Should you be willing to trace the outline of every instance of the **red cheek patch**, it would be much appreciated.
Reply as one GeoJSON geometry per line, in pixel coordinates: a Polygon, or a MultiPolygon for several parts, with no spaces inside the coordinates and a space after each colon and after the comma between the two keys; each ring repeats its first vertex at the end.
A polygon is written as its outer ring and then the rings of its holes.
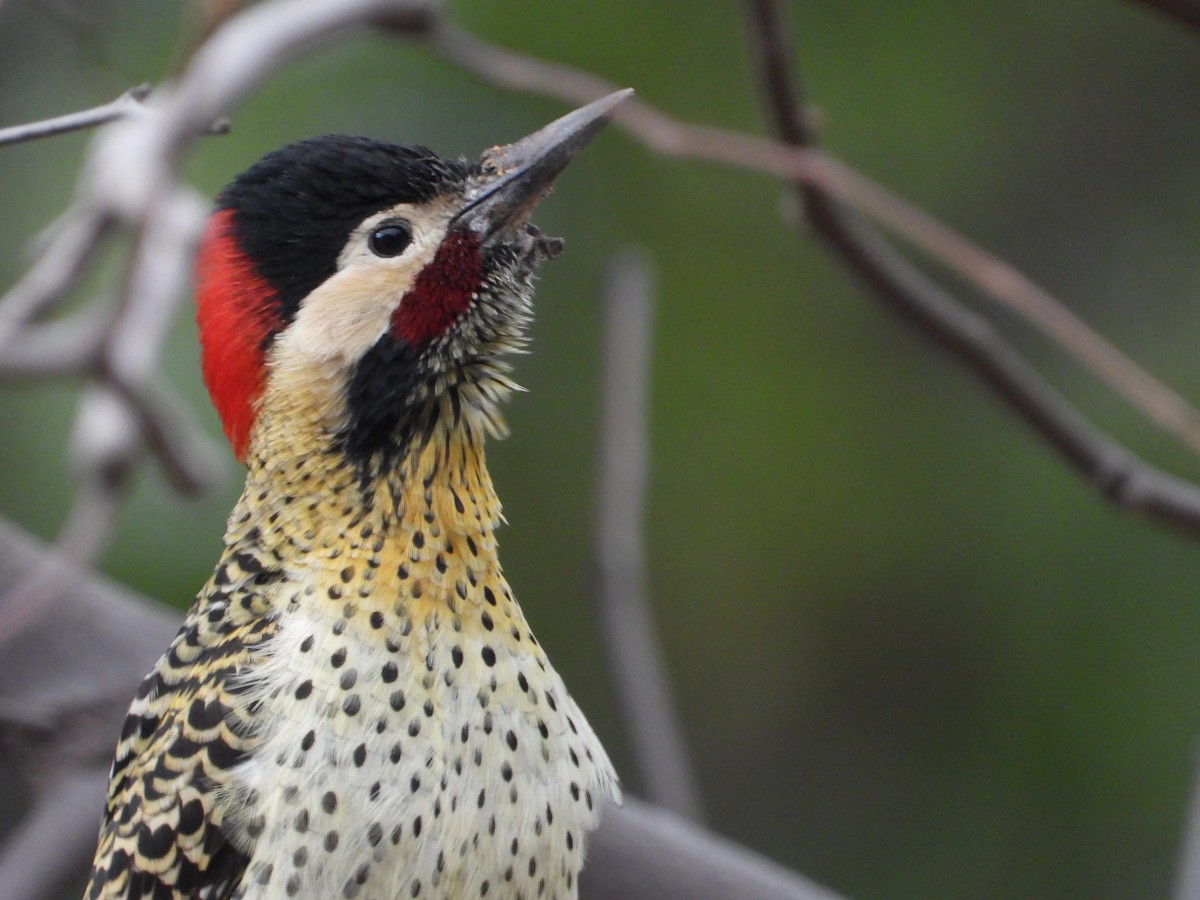
{"type": "Polygon", "coordinates": [[[444,238],[433,259],[418,275],[412,288],[404,297],[392,315],[390,330],[393,336],[406,341],[411,345],[418,345],[446,332],[469,306],[480,284],[482,273],[482,260],[478,236],[470,232],[452,232],[444,238]]]}
{"type": "Polygon", "coordinates": [[[256,272],[252,262],[239,248],[232,226],[233,210],[217,211],[210,219],[200,245],[196,267],[197,320],[202,348],[202,372],[211,398],[222,420],[225,433],[239,460],[244,461],[257,403],[265,384],[264,353],[269,336],[283,327],[275,291],[256,272]]]}

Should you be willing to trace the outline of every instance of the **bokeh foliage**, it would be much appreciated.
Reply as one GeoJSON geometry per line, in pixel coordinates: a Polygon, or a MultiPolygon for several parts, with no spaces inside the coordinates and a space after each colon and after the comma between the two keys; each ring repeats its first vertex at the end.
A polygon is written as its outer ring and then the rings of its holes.
{"type": "MultiPolygon", "coordinates": [[[[568,252],[543,273],[534,355],[519,360],[518,378],[532,391],[511,404],[512,438],[492,447],[493,470],[511,525],[501,533],[506,569],[545,646],[632,779],[588,601],[599,378],[600,288],[606,259],[629,242],[645,246],[659,267],[648,554],[655,611],[713,827],[853,897],[1161,897],[1171,883],[1200,727],[1200,545],[1107,509],[982,389],[873,301],[794,221],[789,195],[766,177],[656,158],[613,129],[570,170],[539,221],[568,240],[568,252]]],[[[849,0],[792,4],[798,46],[827,147],[1010,259],[1185,394],[1200,399],[1200,165],[1200,42],[1136,5],[1096,0],[978,4],[849,0]]],[[[559,104],[494,89],[413,44],[369,35],[290,67],[237,113],[232,136],[205,141],[189,165],[196,184],[208,194],[271,147],[313,133],[351,130],[465,154],[521,135],[563,111],[559,104]]],[[[735,3],[493,4],[461,0],[449,8],[455,22],[505,45],[588,68],[689,120],[761,131],[735,3]]],[[[5,0],[0,6],[0,124],[31,120],[104,101],[137,81],[158,80],[179,60],[189,15],[177,2],[5,0]]],[[[198,502],[179,501],[152,469],[142,477],[102,567],[117,579],[183,608],[207,575],[240,480],[232,460],[224,487],[198,502]]],[[[71,482],[65,448],[77,386],[19,386],[0,392],[0,512],[49,537],[67,512],[71,482]]],[[[0,285],[19,276],[32,240],[67,204],[85,135],[0,150],[0,285]]],[[[1086,410],[1142,452],[1192,478],[1200,467],[1003,314],[1007,330],[1086,410]]],[[[215,436],[220,431],[199,384],[194,325],[184,314],[168,353],[170,380],[215,436]]]]}

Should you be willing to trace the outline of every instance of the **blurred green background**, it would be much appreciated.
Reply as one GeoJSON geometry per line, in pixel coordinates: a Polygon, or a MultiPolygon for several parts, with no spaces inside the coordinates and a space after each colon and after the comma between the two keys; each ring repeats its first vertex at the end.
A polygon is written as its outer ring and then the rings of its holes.
{"type": "MultiPolygon", "coordinates": [[[[712,827],[852,897],[1156,897],[1170,890],[1200,732],[1200,544],[1110,510],[970,378],[882,308],[807,235],[791,228],[789,195],[767,177],[655,157],[613,128],[586,152],[539,215],[541,225],[567,238],[567,254],[543,270],[534,355],[519,360],[518,377],[531,390],[509,406],[513,437],[491,448],[492,469],[511,525],[501,533],[506,571],[552,658],[638,792],[587,595],[594,502],[602,277],[610,256],[629,243],[645,247],[658,268],[648,552],[652,601],[712,827]]],[[[792,4],[797,45],[828,148],[1015,263],[1184,394],[1200,401],[1200,41],[1136,5],[1105,0],[974,3],[846,0],[792,4]]],[[[364,35],[289,67],[237,112],[232,136],[204,140],[188,164],[196,186],[210,194],[264,152],[288,140],[328,131],[359,132],[469,154],[533,130],[566,107],[491,87],[411,43],[364,35]]],[[[587,68],[688,120],[762,133],[736,4],[723,2],[489,3],[451,2],[451,20],[494,42],[587,68]]],[[[0,2],[0,125],[36,119],[105,101],[135,82],[160,80],[180,58],[190,9],[164,0],[0,2]]],[[[199,502],[181,502],[152,468],[144,472],[102,568],[117,579],[183,609],[209,572],[241,475],[231,459],[224,487],[199,502]]],[[[79,385],[11,386],[0,392],[0,512],[47,538],[64,521],[71,485],[66,445],[79,385]]],[[[34,238],[68,204],[86,135],[0,149],[0,286],[18,278],[34,238]]],[[[1155,433],[1036,337],[999,315],[1020,346],[1089,413],[1142,453],[1189,478],[1200,478],[1200,462],[1155,433]]],[[[220,430],[199,383],[194,325],[185,313],[167,352],[170,380],[215,437],[220,430]]]]}

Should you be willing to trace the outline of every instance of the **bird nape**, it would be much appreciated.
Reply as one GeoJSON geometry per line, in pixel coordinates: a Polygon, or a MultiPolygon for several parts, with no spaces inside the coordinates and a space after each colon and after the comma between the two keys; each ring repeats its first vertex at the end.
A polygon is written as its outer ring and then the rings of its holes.
{"type": "Polygon", "coordinates": [[[228,520],[223,553],[175,639],[138,690],[120,735],[87,898],[575,898],[585,836],[596,826],[600,802],[620,795],[606,754],[533,635],[500,570],[495,535],[501,511],[484,460],[484,438],[504,430],[498,406],[513,386],[504,356],[524,343],[536,267],[562,247],[529,223],[530,213],[560,172],[605,123],[627,91],[606,97],[474,162],[441,159],[426,149],[337,134],[294,143],[263,158],[224,189],[204,237],[196,268],[204,377],[235,451],[248,467],[245,489],[228,520]]]}

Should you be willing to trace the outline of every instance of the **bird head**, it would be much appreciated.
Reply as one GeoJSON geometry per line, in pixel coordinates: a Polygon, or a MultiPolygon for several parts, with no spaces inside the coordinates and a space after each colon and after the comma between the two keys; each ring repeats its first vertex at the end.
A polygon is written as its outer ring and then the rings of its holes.
{"type": "Polygon", "coordinates": [[[237,178],[220,195],[203,238],[197,262],[197,302],[205,381],[239,460],[252,456],[270,426],[279,441],[300,433],[351,460],[365,478],[389,466],[412,442],[427,439],[436,428],[500,429],[496,404],[512,386],[500,357],[522,345],[530,314],[533,276],[541,260],[557,255],[563,242],[544,235],[528,221],[534,208],[569,162],[606,122],[615,106],[631,93],[624,90],[581,108],[517,142],[485,151],[477,161],[443,159],[426,149],[353,136],[331,135],[298,142],[269,154],[237,178]]]}

